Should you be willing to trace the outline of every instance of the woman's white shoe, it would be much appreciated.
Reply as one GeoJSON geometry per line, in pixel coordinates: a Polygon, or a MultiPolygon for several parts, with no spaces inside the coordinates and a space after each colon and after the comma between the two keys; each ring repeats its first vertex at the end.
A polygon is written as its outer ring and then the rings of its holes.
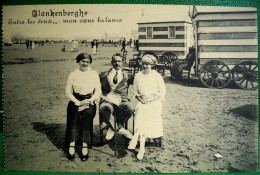
{"type": "Polygon", "coordinates": [[[70,146],[69,149],[69,153],[70,155],[74,155],[75,153],[75,147],[74,146],[70,146]]]}
{"type": "Polygon", "coordinates": [[[139,151],[137,155],[137,159],[139,160],[142,160],[144,156],[145,151],[146,150],[143,149],[139,150],[139,151]]]}
{"type": "Polygon", "coordinates": [[[82,155],[84,156],[88,154],[88,148],[84,146],[82,149],[82,155]]]}

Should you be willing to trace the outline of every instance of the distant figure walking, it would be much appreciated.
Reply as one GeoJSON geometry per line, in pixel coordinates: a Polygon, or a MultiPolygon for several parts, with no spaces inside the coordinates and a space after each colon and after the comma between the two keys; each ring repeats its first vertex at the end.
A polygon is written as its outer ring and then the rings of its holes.
{"type": "Polygon", "coordinates": [[[96,39],[94,39],[91,44],[93,49],[93,54],[96,55],[97,53],[98,47],[98,43],[96,39]]]}
{"type": "Polygon", "coordinates": [[[125,51],[126,43],[126,39],[124,38],[122,42],[122,47],[121,51],[125,51]]]}
{"type": "Polygon", "coordinates": [[[27,51],[29,49],[30,43],[28,39],[26,42],[27,51]]]}
{"type": "Polygon", "coordinates": [[[137,39],[135,43],[136,47],[136,51],[139,51],[139,40],[137,39]]]}
{"type": "Polygon", "coordinates": [[[66,52],[66,45],[64,45],[62,49],[62,52],[66,52]]]}
{"type": "Polygon", "coordinates": [[[34,41],[32,41],[31,45],[31,49],[34,49],[35,47],[34,41]]]}
{"type": "Polygon", "coordinates": [[[30,40],[30,42],[29,46],[32,50],[32,40],[30,40]]]}

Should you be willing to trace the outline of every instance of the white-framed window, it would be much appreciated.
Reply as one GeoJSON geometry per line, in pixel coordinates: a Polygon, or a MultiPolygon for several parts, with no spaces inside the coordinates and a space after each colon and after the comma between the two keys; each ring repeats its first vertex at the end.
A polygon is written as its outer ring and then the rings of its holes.
{"type": "Polygon", "coordinates": [[[147,27],[147,38],[153,38],[153,28],[151,27],[147,27]]]}
{"type": "Polygon", "coordinates": [[[174,26],[169,26],[169,28],[168,32],[169,30],[168,34],[168,38],[176,38],[176,34],[175,30],[176,32],[176,27],[174,26]]]}

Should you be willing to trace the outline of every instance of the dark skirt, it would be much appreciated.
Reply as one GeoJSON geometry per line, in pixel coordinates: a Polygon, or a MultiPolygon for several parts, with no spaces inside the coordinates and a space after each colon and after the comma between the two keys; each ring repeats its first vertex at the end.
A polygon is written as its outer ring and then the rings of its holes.
{"type": "MultiPolygon", "coordinates": [[[[68,146],[70,142],[78,141],[79,140],[83,142],[88,144],[88,146],[91,146],[93,141],[93,120],[96,114],[96,105],[90,105],[90,108],[85,109],[82,111],[78,111],[79,107],[74,104],[71,100],[68,104],[67,111],[67,120],[66,139],[66,145],[68,146]]],[[[73,95],[80,101],[82,100],[91,98],[91,95],[83,96],[76,94],[73,95]]]]}

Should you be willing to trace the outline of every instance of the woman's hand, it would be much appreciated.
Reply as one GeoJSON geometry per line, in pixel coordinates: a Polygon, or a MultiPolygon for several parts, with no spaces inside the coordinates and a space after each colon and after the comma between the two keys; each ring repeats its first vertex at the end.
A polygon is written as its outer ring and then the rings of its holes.
{"type": "Polygon", "coordinates": [[[85,106],[90,104],[94,104],[92,103],[94,102],[88,99],[85,100],[81,101],[80,102],[80,106],[85,106]]]}
{"type": "Polygon", "coordinates": [[[142,104],[146,104],[159,99],[161,98],[156,94],[152,94],[151,97],[143,96],[145,95],[140,96],[136,96],[137,100],[139,100],[142,104]]]}
{"type": "Polygon", "coordinates": [[[144,99],[140,96],[136,96],[136,99],[142,103],[143,104],[145,104],[146,103],[144,99]]]}

